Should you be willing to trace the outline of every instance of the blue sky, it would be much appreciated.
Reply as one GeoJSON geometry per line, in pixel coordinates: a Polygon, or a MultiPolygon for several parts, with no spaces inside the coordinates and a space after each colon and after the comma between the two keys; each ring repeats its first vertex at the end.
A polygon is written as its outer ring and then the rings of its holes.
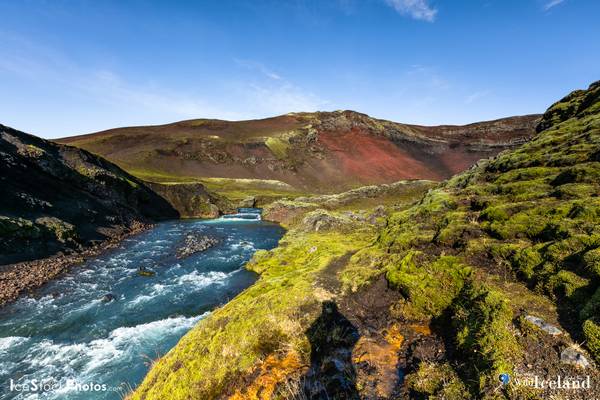
{"type": "Polygon", "coordinates": [[[0,123],[48,138],[96,131],[119,126],[154,124],[193,118],[247,119],[265,117],[295,111],[351,109],[394,121],[423,124],[460,124],[512,115],[543,112],[549,104],[575,88],[582,88],[600,77],[600,1],[590,0],[388,0],[122,1],[0,0],[0,123]]]}

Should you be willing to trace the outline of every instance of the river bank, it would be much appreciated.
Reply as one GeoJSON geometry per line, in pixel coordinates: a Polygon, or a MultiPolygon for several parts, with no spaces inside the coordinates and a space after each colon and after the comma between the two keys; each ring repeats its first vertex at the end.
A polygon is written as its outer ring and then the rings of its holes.
{"type": "Polygon", "coordinates": [[[100,255],[104,252],[117,247],[123,240],[152,228],[155,224],[140,222],[132,224],[131,230],[125,233],[119,234],[93,246],[76,251],[70,254],[59,254],[47,258],[0,266],[0,308],[13,301],[23,294],[30,293],[35,290],[76,266],[82,264],[88,258],[100,255]]]}
{"type": "Polygon", "coordinates": [[[89,257],[79,266],[37,289],[34,296],[23,296],[0,309],[0,399],[36,399],[39,393],[19,394],[10,390],[11,379],[17,384],[26,384],[34,379],[52,383],[57,389],[43,395],[45,399],[119,400],[130,388],[136,386],[146,373],[151,361],[169,351],[186,332],[217,307],[225,304],[256,281],[256,274],[245,269],[245,264],[257,250],[275,248],[284,231],[279,225],[259,220],[221,218],[217,219],[174,220],[157,223],[153,228],[126,238],[113,248],[94,257],[89,257]],[[215,238],[219,241],[209,248],[178,259],[177,252],[186,246],[190,236],[215,238]],[[82,393],[68,386],[72,380],[82,384],[93,382],[108,387],[106,391],[82,393]],[[153,274],[141,276],[139,271],[140,266],[153,274]]]}

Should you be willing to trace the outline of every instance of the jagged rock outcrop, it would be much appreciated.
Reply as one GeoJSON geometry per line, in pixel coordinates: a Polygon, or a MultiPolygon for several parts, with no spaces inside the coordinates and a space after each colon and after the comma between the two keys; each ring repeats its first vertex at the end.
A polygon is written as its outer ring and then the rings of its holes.
{"type": "Polygon", "coordinates": [[[4,190],[0,199],[0,265],[41,258],[61,252],[69,252],[122,235],[152,221],[167,218],[175,218],[180,215],[168,202],[145,186],[143,182],[127,173],[115,165],[82,149],[61,145],[0,125],[0,186],[4,190]]]}
{"type": "Polygon", "coordinates": [[[149,182],[144,183],[162,197],[169,202],[172,207],[178,212],[181,218],[215,218],[222,214],[235,211],[234,205],[226,198],[207,191],[204,185],[197,183],[179,183],[165,184],[149,182]]]}

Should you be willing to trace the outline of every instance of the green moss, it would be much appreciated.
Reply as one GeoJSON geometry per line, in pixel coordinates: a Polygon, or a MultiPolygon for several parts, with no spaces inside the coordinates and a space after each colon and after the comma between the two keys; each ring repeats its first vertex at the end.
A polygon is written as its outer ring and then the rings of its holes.
{"type": "Polygon", "coordinates": [[[279,159],[286,159],[287,155],[288,148],[290,147],[289,141],[284,138],[276,137],[269,137],[265,142],[265,144],[269,149],[272,153],[274,155],[279,159]]]}
{"type": "Polygon", "coordinates": [[[502,292],[484,286],[476,285],[468,281],[453,307],[452,323],[456,332],[456,345],[466,359],[468,366],[464,366],[469,373],[478,383],[477,392],[487,386],[495,385],[495,380],[499,373],[511,373],[521,356],[522,351],[515,338],[512,321],[513,313],[508,300],[502,292]]]}
{"type": "Polygon", "coordinates": [[[504,184],[516,181],[523,181],[541,179],[544,181],[550,181],[560,172],[559,168],[541,166],[539,167],[517,168],[501,174],[493,181],[497,184],[504,184]]]}
{"type": "Polygon", "coordinates": [[[470,275],[471,271],[469,267],[462,264],[459,258],[450,256],[441,256],[430,263],[425,260],[420,252],[411,251],[396,264],[389,267],[386,275],[389,285],[402,293],[406,300],[400,305],[401,311],[409,317],[420,318],[426,318],[432,316],[439,316],[452,302],[461,289],[466,278],[470,275]]]}
{"type": "Polygon", "coordinates": [[[506,210],[506,207],[502,206],[495,207],[488,207],[481,213],[480,218],[485,221],[494,222],[499,222],[508,220],[510,216],[506,210]]]}
{"type": "Polygon", "coordinates": [[[587,319],[583,324],[583,330],[586,340],[586,345],[597,362],[600,362],[600,325],[596,321],[592,319],[587,319]]]}
{"type": "Polygon", "coordinates": [[[421,201],[418,208],[416,210],[419,214],[424,215],[428,215],[439,212],[444,211],[455,209],[457,205],[451,194],[449,192],[439,189],[431,189],[427,194],[421,201]]]}
{"type": "Polygon", "coordinates": [[[594,185],[600,181],[600,162],[589,163],[581,164],[562,170],[558,176],[552,181],[552,185],[558,186],[567,184],[582,183],[588,183],[594,185]]]}
{"type": "Polygon", "coordinates": [[[571,298],[578,294],[578,290],[587,287],[590,281],[570,271],[562,270],[551,276],[546,284],[548,292],[549,292],[561,297],[571,298]]]}
{"type": "Polygon", "coordinates": [[[586,301],[584,306],[579,313],[580,319],[585,320],[590,318],[600,316],[600,288],[597,288],[594,294],[586,301]]]}
{"type": "Polygon", "coordinates": [[[527,201],[546,197],[551,192],[552,188],[547,178],[534,179],[536,180],[522,181],[519,180],[504,184],[498,186],[496,190],[498,194],[505,195],[512,201],[527,201]]]}
{"type": "Polygon", "coordinates": [[[372,282],[382,273],[383,265],[385,258],[379,248],[371,246],[361,250],[352,256],[348,264],[340,274],[339,277],[343,292],[356,292],[362,287],[367,285],[372,282]]]}
{"type": "Polygon", "coordinates": [[[411,398],[427,398],[450,399],[467,399],[471,398],[469,392],[452,367],[446,363],[441,364],[422,362],[416,371],[406,376],[405,384],[411,393],[411,398]]]}
{"type": "Polygon", "coordinates": [[[600,248],[596,248],[588,251],[583,255],[584,267],[589,274],[596,279],[600,279],[600,248]]]}
{"type": "Polygon", "coordinates": [[[533,280],[536,268],[543,263],[543,259],[537,247],[528,247],[516,251],[510,260],[513,268],[521,278],[529,282],[533,280]]]}
{"type": "Polygon", "coordinates": [[[565,184],[558,187],[550,194],[553,196],[562,199],[577,199],[588,198],[595,195],[598,195],[598,190],[597,186],[592,184],[578,183],[568,183],[570,184],[565,184]]]}

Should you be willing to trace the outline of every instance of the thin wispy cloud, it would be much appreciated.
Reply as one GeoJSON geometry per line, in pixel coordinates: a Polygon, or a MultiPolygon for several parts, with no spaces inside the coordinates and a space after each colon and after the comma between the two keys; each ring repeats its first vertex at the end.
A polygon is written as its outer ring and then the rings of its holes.
{"type": "Polygon", "coordinates": [[[465,98],[465,104],[470,104],[474,103],[490,94],[490,91],[486,90],[482,91],[478,91],[473,93],[469,95],[465,98]]]}
{"type": "Polygon", "coordinates": [[[283,114],[292,111],[314,111],[325,108],[329,102],[295,84],[285,77],[275,72],[263,63],[252,60],[241,60],[236,58],[234,60],[236,64],[242,67],[259,73],[247,82],[238,82],[236,87],[231,88],[238,93],[240,97],[244,99],[248,109],[259,115],[268,115],[283,114]]]}
{"type": "Polygon", "coordinates": [[[545,11],[547,11],[556,6],[560,5],[560,4],[565,2],[565,0],[553,0],[546,2],[543,7],[545,11]]]}
{"type": "Polygon", "coordinates": [[[399,14],[409,16],[414,19],[430,22],[434,22],[438,11],[437,9],[430,5],[428,0],[384,0],[387,4],[395,9],[399,14]]]}
{"type": "MultiPolygon", "coordinates": [[[[199,92],[194,90],[194,84],[185,90],[173,90],[163,82],[127,76],[104,66],[82,66],[68,56],[47,46],[43,46],[18,37],[9,37],[0,33],[0,54],[0,76],[5,75],[42,86],[59,86],[64,93],[68,93],[94,105],[98,115],[117,108],[130,117],[117,123],[135,124],[142,120],[148,123],[147,116],[152,115],[151,122],[156,123],[197,118],[211,118],[237,120],[266,117],[296,111],[314,111],[326,107],[329,102],[278,74],[261,62],[250,60],[233,59],[233,63],[247,70],[223,82],[215,82],[210,92],[199,92]],[[11,41],[15,46],[4,46],[11,41]]],[[[89,120],[90,130],[97,130],[93,122],[89,120]]],[[[52,135],[65,135],[53,131],[52,135]]],[[[196,82],[197,86],[202,86],[202,82],[196,82]]]]}
{"type": "Polygon", "coordinates": [[[269,69],[263,64],[255,61],[249,60],[245,60],[234,58],[234,62],[238,65],[248,69],[255,70],[259,71],[261,73],[265,76],[271,79],[276,80],[280,80],[282,79],[280,75],[274,72],[269,69]]]}

